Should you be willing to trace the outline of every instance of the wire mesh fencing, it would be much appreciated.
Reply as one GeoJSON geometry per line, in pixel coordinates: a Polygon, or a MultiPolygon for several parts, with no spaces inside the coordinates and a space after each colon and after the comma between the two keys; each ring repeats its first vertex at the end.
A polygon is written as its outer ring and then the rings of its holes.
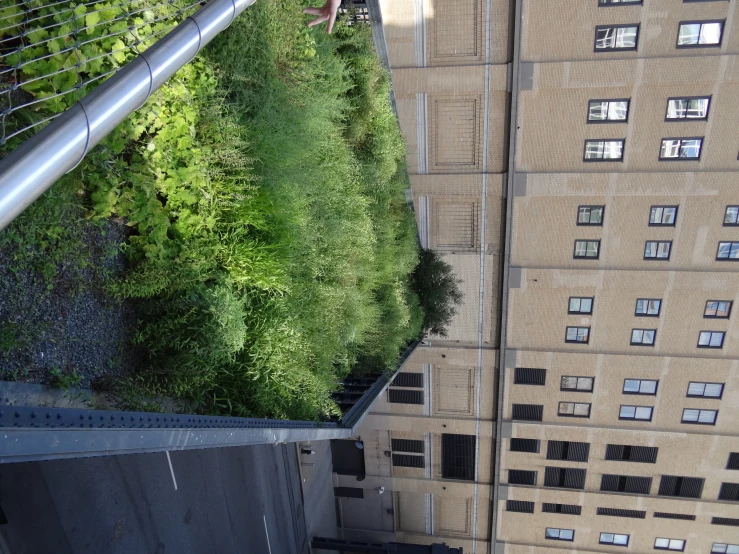
{"type": "Polygon", "coordinates": [[[26,138],[63,112],[198,9],[205,0],[129,0],[101,2],[38,0],[0,0],[0,152],[7,153],[26,138]]]}

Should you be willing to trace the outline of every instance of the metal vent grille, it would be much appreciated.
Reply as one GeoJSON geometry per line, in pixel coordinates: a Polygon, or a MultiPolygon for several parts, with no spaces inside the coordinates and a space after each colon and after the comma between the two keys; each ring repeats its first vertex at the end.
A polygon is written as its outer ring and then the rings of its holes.
{"type": "Polygon", "coordinates": [[[424,456],[413,455],[407,454],[397,454],[393,453],[392,458],[393,466],[405,467],[418,468],[425,468],[424,456]]]}
{"type": "Polygon", "coordinates": [[[413,453],[424,454],[424,441],[420,440],[400,439],[391,439],[391,447],[393,451],[400,452],[413,453]]]}
{"type": "Polygon", "coordinates": [[[712,524],[719,525],[735,526],[739,526],[739,519],[719,517],[713,517],[711,521],[712,524]]]}
{"type": "Polygon", "coordinates": [[[645,519],[646,515],[646,511],[634,510],[623,509],[607,508],[598,507],[596,511],[597,515],[601,515],[619,517],[645,519]]]}
{"type": "Polygon", "coordinates": [[[547,459],[558,460],[563,460],[587,462],[589,457],[589,451],[590,443],[582,442],[554,441],[549,440],[547,447],[547,459]]]}
{"type": "Polygon", "coordinates": [[[658,447],[651,447],[627,445],[608,444],[606,450],[605,459],[610,460],[629,461],[647,463],[655,463],[657,458],[658,451],[658,447]]]}
{"type": "Polygon", "coordinates": [[[450,434],[442,434],[442,477],[445,478],[467,480],[474,480],[475,466],[476,436],[472,435],[450,434]]]}
{"type": "Polygon", "coordinates": [[[537,421],[542,421],[543,417],[543,405],[527,404],[513,404],[512,409],[512,419],[516,420],[537,421]]]}
{"type": "Polygon", "coordinates": [[[538,471],[516,470],[508,470],[508,484],[527,485],[536,485],[537,481],[538,471]]]}
{"type": "Polygon", "coordinates": [[[393,386],[406,387],[423,388],[423,373],[410,373],[402,372],[397,374],[392,384],[393,386]]]}
{"type": "Polygon", "coordinates": [[[576,505],[564,504],[548,503],[543,503],[542,508],[542,512],[553,513],[558,513],[574,515],[581,515],[582,506],[576,505]]]}
{"type": "Polygon", "coordinates": [[[585,484],[586,470],[582,469],[569,468],[551,467],[545,467],[545,486],[554,487],[578,489],[583,489],[585,484]]]}
{"type": "Polygon", "coordinates": [[[688,477],[664,475],[661,479],[658,495],[665,496],[673,496],[691,498],[701,498],[704,482],[704,478],[692,478],[688,477]]]}
{"type": "Polygon", "coordinates": [[[512,438],[510,441],[510,446],[509,450],[516,452],[523,452],[538,453],[540,449],[540,442],[538,439],[534,439],[512,438]]]}
{"type": "Polygon", "coordinates": [[[388,399],[390,403],[414,404],[423,405],[424,403],[424,395],[423,391],[390,388],[388,392],[388,399]]]}
{"type": "Polygon", "coordinates": [[[601,491],[616,492],[623,492],[639,494],[649,494],[651,489],[652,477],[640,477],[619,475],[607,474],[603,474],[601,482],[601,491]]]}
{"type": "Polygon", "coordinates": [[[654,512],[652,517],[671,519],[696,521],[696,515],[681,514],[662,512],[654,512]]]}
{"type": "Polygon", "coordinates": [[[731,452],[729,456],[727,463],[727,468],[725,469],[739,470],[739,453],[735,452],[731,452]]]}
{"type": "Polygon", "coordinates": [[[514,374],[514,384],[531,385],[545,385],[546,377],[546,369],[540,368],[520,368],[516,367],[514,374]]]}
{"type": "Polygon", "coordinates": [[[739,483],[728,483],[724,482],[721,487],[718,499],[721,500],[739,501],[739,483]]]}
{"type": "Polygon", "coordinates": [[[534,502],[527,501],[511,500],[506,500],[506,511],[514,512],[527,513],[534,513],[534,502]]]}

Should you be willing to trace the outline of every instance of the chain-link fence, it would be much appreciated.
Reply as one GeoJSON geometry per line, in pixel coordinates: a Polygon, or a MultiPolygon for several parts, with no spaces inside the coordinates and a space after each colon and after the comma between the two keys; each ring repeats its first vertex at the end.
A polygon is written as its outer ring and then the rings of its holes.
{"type": "Polygon", "coordinates": [[[38,0],[0,0],[0,147],[7,152],[31,131],[39,128],[63,112],[195,11],[204,0],[130,0],[101,2],[38,0]]]}

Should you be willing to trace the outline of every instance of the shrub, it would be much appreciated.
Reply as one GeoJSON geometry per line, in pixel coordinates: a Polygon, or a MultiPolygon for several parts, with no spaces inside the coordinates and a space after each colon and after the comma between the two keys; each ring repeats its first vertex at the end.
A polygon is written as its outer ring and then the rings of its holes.
{"type": "Polygon", "coordinates": [[[422,325],[424,333],[446,336],[447,328],[456,312],[455,306],[461,303],[463,298],[458,286],[459,282],[455,277],[451,266],[445,262],[439,253],[429,249],[422,249],[419,258],[419,263],[411,275],[412,285],[418,296],[419,302],[424,312],[424,316],[422,325]]]}

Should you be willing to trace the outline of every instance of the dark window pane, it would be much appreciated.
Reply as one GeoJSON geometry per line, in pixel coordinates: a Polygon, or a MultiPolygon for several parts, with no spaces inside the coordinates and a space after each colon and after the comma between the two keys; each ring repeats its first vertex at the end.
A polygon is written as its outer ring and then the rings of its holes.
{"type": "Polygon", "coordinates": [[[472,435],[448,434],[442,434],[442,477],[451,479],[474,480],[475,466],[476,436],[472,435]]]}

